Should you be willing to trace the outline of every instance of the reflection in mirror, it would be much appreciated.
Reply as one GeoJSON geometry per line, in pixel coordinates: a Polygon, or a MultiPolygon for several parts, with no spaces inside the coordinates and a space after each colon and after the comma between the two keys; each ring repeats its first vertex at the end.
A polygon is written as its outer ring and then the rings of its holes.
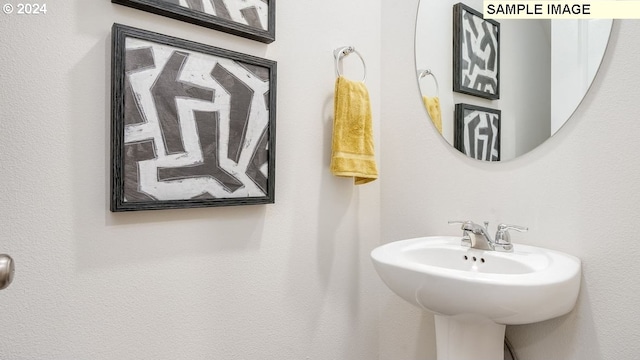
{"type": "MultiPolygon", "coordinates": [[[[453,51],[454,22],[453,7],[461,0],[420,0],[416,25],[415,52],[418,82],[425,107],[436,128],[453,147],[455,141],[467,141],[467,148],[473,147],[474,158],[501,161],[512,159],[531,151],[555,133],[569,118],[582,100],[593,80],[602,60],[607,45],[613,20],[592,19],[578,20],[499,20],[499,51],[500,55],[499,84],[499,99],[494,100],[453,91],[453,51]],[[489,129],[486,125],[466,130],[477,142],[469,144],[469,138],[461,140],[461,130],[456,131],[456,103],[496,110],[501,113],[500,128],[489,129]],[[492,143],[486,140],[487,133],[499,135],[499,156],[485,156],[492,143]]],[[[483,0],[464,0],[466,7],[482,12],[483,0]]],[[[489,48],[476,54],[481,57],[489,57],[489,48]]]]}

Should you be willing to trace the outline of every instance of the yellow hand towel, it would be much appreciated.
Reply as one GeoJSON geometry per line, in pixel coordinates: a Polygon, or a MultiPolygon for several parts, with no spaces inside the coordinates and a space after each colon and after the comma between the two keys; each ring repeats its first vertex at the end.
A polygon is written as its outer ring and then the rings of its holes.
{"type": "Polygon", "coordinates": [[[341,76],[336,79],[335,90],[331,169],[332,173],[337,176],[354,177],[354,185],[361,185],[377,179],[378,173],[375,160],[371,110],[368,90],[363,82],[353,82],[341,76]]]}
{"type": "Polygon", "coordinates": [[[442,127],[441,112],[439,98],[437,97],[431,97],[423,96],[423,101],[426,108],[431,119],[438,131],[442,134],[442,127]]]}

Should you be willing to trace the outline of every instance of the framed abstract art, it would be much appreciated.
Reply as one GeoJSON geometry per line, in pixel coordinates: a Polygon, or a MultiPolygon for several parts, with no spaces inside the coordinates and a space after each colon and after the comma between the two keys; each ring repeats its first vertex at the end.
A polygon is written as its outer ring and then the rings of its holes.
{"type": "Polygon", "coordinates": [[[501,112],[500,110],[460,103],[455,105],[454,147],[471,158],[488,161],[500,161],[501,125],[501,112]]]}
{"type": "Polygon", "coordinates": [[[147,210],[274,203],[275,159],[276,62],[118,24],[114,24],[112,33],[111,187],[111,211],[147,210]]]}
{"type": "Polygon", "coordinates": [[[453,91],[493,100],[500,98],[500,24],[494,20],[484,19],[481,13],[462,3],[457,3],[453,8],[453,91]]]}
{"type": "Polygon", "coordinates": [[[275,39],[275,0],[112,0],[112,2],[201,26],[266,43],[272,43],[275,39]]]}

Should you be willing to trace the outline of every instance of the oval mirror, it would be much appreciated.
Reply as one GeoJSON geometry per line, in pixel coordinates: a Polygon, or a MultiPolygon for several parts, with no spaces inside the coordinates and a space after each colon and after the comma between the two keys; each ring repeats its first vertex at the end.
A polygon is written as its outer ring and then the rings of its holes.
{"type": "Polygon", "coordinates": [[[428,114],[436,128],[451,145],[471,158],[488,161],[503,161],[512,159],[531,151],[557,132],[573,113],[590,87],[604,55],[611,30],[612,20],[592,19],[568,20],[491,20],[482,18],[483,0],[420,0],[416,23],[415,46],[416,70],[420,91],[428,114]]]}

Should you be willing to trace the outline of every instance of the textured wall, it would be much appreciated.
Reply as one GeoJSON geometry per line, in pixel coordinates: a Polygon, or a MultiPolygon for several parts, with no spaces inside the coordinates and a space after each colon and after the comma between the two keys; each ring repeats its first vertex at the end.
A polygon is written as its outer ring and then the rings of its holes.
{"type": "MultiPolygon", "coordinates": [[[[369,250],[379,243],[379,181],[356,189],[350,180],[334,178],[328,172],[334,77],[332,49],[342,45],[354,44],[366,58],[377,134],[380,122],[380,1],[278,1],[277,42],[267,45],[102,1],[71,0],[49,3],[46,16],[0,15],[0,101],[3,110],[0,125],[0,162],[3,170],[0,185],[0,251],[12,254],[18,265],[14,283],[0,294],[0,359],[294,359],[373,359],[377,357],[377,294],[380,284],[369,260],[369,250]],[[114,21],[278,61],[276,203],[272,205],[113,214],[108,211],[109,159],[110,29],[114,21]]],[[[359,75],[358,62],[347,58],[347,74],[359,75]]]]}
{"type": "MultiPolygon", "coordinates": [[[[640,55],[640,21],[615,21],[612,39],[601,70],[582,105],[567,125],[541,147],[516,160],[500,164],[479,163],[463,157],[444,142],[429,123],[420,102],[414,76],[413,29],[418,0],[400,3],[383,1],[382,65],[383,99],[383,167],[382,196],[383,242],[432,234],[457,234],[458,230],[445,224],[450,219],[488,220],[495,224],[500,221],[530,226],[528,234],[513,234],[514,241],[565,251],[581,258],[583,262],[582,289],[576,310],[563,317],[538,324],[508,327],[507,331],[521,359],[533,360],[636,359],[640,351],[638,301],[640,264],[636,259],[640,249],[634,230],[640,210],[640,165],[636,143],[640,124],[635,117],[640,77],[636,62],[640,55]]],[[[381,299],[381,360],[414,359],[435,359],[433,317],[414,309],[388,291],[381,299]]]]}

